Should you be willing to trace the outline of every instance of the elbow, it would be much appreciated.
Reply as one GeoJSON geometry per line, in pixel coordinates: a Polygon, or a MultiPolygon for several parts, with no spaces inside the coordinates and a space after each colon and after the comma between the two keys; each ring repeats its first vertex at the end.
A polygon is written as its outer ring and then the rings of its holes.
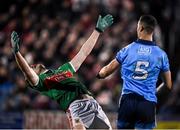
{"type": "Polygon", "coordinates": [[[38,83],[34,80],[36,79],[31,78],[27,78],[27,80],[30,84],[32,86],[36,86],[37,84],[38,83]]]}
{"type": "Polygon", "coordinates": [[[103,68],[99,71],[98,76],[99,79],[104,79],[106,77],[105,68],[103,68]]]}
{"type": "Polygon", "coordinates": [[[169,83],[165,83],[165,84],[169,90],[172,90],[172,82],[167,82],[169,83]]]}
{"type": "Polygon", "coordinates": [[[33,76],[30,72],[28,75],[28,72],[25,76],[28,81],[30,84],[30,85],[35,86],[36,86],[39,80],[39,77],[35,75],[33,76]]]}
{"type": "Polygon", "coordinates": [[[103,74],[99,72],[97,76],[95,76],[99,79],[104,79],[105,78],[104,74],[103,74]]]}
{"type": "Polygon", "coordinates": [[[28,79],[29,82],[31,86],[37,86],[37,85],[39,81],[40,80],[34,79],[36,78],[34,78],[28,79]]]}
{"type": "Polygon", "coordinates": [[[172,90],[172,82],[168,84],[167,87],[171,90],[172,90]]]}

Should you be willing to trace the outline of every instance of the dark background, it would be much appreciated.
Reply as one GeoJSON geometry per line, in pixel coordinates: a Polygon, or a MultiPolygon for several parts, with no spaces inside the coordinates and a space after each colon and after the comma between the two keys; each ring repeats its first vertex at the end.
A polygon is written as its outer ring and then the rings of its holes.
{"type": "Polygon", "coordinates": [[[144,14],[150,14],[156,17],[159,24],[155,32],[154,39],[160,47],[164,49],[168,55],[170,62],[173,80],[173,89],[168,98],[166,93],[162,93],[158,110],[158,114],[163,116],[166,115],[171,116],[180,114],[180,46],[180,15],[180,1],[176,0],[150,0],[146,1],[142,0],[6,0],[2,0],[0,6],[0,105],[0,111],[12,112],[16,111],[33,110],[58,110],[58,105],[54,102],[30,89],[26,88],[24,77],[16,65],[15,60],[10,47],[10,35],[13,30],[15,30],[19,33],[22,40],[21,49],[20,51],[27,60],[29,64],[42,63],[48,67],[46,68],[56,68],[71,59],[77,53],[81,46],[89,36],[94,29],[99,13],[103,16],[108,13],[112,14],[114,17],[114,24],[102,34],[91,54],[83,64],[78,72],[78,77],[93,93],[97,100],[103,107],[106,112],[116,112],[120,93],[122,85],[122,81],[120,78],[119,70],[105,80],[97,80],[95,76],[101,68],[114,58],[120,49],[136,39],[136,28],[139,17],[144,14]]]}

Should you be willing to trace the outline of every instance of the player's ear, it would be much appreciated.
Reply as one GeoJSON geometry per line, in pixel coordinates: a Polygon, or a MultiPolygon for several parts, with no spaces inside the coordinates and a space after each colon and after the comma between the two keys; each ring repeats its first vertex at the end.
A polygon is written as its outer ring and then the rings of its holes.
{"type": "Polygon", "coordinates": [[[41,72],[45,70],[46,68],[43,64],[39,64],[38,66],[39,72],[41,72]]]}
{"type": "Polygon", "coordinates": [[[141,33],[144,29],[144,27],[142,25],[140,31],[141,33]]]}

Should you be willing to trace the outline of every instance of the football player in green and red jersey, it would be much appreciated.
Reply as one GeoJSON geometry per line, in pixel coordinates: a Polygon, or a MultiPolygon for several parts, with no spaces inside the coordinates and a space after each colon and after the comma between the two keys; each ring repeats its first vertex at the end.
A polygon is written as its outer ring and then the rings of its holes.
{"type": "Polygon", "coordinates": [[[14,31],[12,32],[11,37],[11,43],[13,52],[15,56],[16,61],[19,67],[23,73],[30,87],[38,91],[42,94],[47,96],[56,101],[59,105],[60,109],[66,111],[70,124],[71,128],[75,129],[79,128],[83,129],[87,128],[94,129],[96,128],[101,129],[111,129],[111,126],[109,120],[100,106],[92,96],[90,92],[87,89],[85,85],[78,81],[74,77],[74,73],[76,73],[79,68],[86,58],[90,53],[95,45],[100,34],[102,32],[107,28],[113,23],[113,17],[109,14],[104,17],[99,16],[96,27],[90,36],[87,40],[82,46],[80,50],[74,58],[70,61],[64,64],[58,68],[53,70],[46,69],[45,65],[39,64],[34,65],[30,67],[19,51],[19,47],[20,41],[18,34],[14,31]]]}

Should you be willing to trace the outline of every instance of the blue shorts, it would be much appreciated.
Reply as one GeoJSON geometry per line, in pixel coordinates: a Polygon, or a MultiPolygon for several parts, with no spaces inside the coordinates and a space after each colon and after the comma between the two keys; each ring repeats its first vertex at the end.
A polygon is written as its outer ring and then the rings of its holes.
{"type": "Polygon", "coordinates": [[[133,128],[140,129],[151,129],[155,128],[156,124],[155,119],[155,111],[156,104],[155,102],[151,102],[146,100],[141,96],[137,94],[133,93],[129,94],[125,94],[121,97],[120,106],[118,110],[118,115],[117,128],[120,129],[135,129],[133,128]]]}

